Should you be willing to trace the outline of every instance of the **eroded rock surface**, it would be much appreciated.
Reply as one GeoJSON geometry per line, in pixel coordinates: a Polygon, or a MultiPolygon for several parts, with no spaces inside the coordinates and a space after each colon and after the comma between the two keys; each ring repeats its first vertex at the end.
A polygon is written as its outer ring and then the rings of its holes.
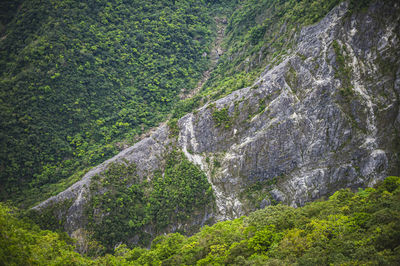
{"type": "MultiPolygon", "coordinates": [[[[342,3],[318,24],[303,29],[299,35],[297,44],[291,55],[278,65],[265,72],[256,83],[257,88],[245,88],[215,102],[215,107],[205,106],[194,115],[189,114],[180,120],[180,144],[184,150],[190,149],[193,153],[186,155],[206,171],[217,195],[218,219],[234,218],[247,213],[257,206],[246,204],[245,196],[246,188],[255,183],[265,184],[269,180],[273,181],[263,202],[272,199],[296,206],[332,193],[340,188],[369,186],[390,174],[399,174],[399,132],[398,128],[399,106],[399,16],[395,17],[392,8],[379,3],[363,14],[347,18],[347,3],[342,3]],[[228,108],[231,122],[228,126],[216,127],[212,117],[213,109],[228,108]],[[205,161],[207,157],[217,158],[222,166],[212,172],[215,167],[205,161]],[[339,57],[345,59],[342,66],[339,57]]],[[[400,6],[396,6],[397,14],[400,6]]]]}
{"type": "MultiPolygon", "coordinates": [[[[216,220],[232,219],[248,213],[253,210],[278,201],[294,206],[328,195],[339,189],[348,187],[353,188],[369,186],[389,175],[399,175],[400,127],[399,96],[400,92],[400,47],[399,42],[400,26],[399,5],[392,6],[384,3],[377,3],[364,12],[356,15],[348,15],[346,3],[342,3],[317,24],[305,28],[298,34],[296,43],[283,61],[274,66],[269,66],[252,87],[244,88],[188,114],[179,120],[179,136],[176,143],[167,126],[160,127],[155,133],[90,171],[78,182],[65,191],[35,207],[39,211],[55,202],[70,199],[73,203],[66,212],[66,231],[71,232],[85,226],[83,208],[89,197],[88,187],[93,176],[104,171],[110,163],[124,159],[137,164],[139,176],[151,178],[152,172],[163,167],[163,157],[172,143],[182,150],[188,159],[199,166],[206,174],[216,197],[216,212],[206,213],[206,217],[214,216],[216,220]],[[219,121],[215,114],[225,109],[227,115],[219,121]]],[[[200,224],[205,221],[193,222],[200,224]]]]}

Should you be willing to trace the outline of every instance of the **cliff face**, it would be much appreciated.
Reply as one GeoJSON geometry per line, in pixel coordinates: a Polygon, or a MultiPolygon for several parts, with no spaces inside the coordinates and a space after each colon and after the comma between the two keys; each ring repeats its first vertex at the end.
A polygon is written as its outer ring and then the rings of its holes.
{"type": "MultiPolygon", "coordinates": [[[[400,5],[380,3],[373,4],[368,10],[350,16],[346,3],[342,3],[317,24],[304,28],[297,34],[294,46],[282,61],[266,67],[265,71],[252,87],[244,88],[188,114],[179,120],[174,130],[166,125],[159,127],[150,137],[146,138],[90,171],[78,182],[65,191],[32,208],[36,210],[44,210],[58,202],[71,201],[55,213],[61,219],[65,219],[64,227],[70,234],[86,226],[86,211],[93,192],[89,189],[93,177],[104,172],[113,162],[135,163],[138,179],[152,179],[154,172],[165,168],[165,157],[174,149],[182,150],[188,160],[199,167],[206,175],[215,196],[215,208],[209,207],[198,210],[195,215],[184,223],[167,226],[164,231],[172,231],[194,225],[203,225],[208,219],[219,220],[235,218],[278,201],[294,206],[328,195],[341,188],[353,188],[369,186],[389,175],[398,175],[400,171],[400,113],[399,109],[400,79],[400,22],[400,5]]],[[[95,193],[106,193],[106,188],[95,193]]]]}

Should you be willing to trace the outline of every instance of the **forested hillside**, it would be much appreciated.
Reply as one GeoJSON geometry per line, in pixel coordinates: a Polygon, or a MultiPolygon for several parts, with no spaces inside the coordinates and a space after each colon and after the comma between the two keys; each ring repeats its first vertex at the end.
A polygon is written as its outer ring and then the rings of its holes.
{"type": "MultiPolygon", "coordinates": [[[[91,167],[100,163],[138,140],[140,135],[166,118],[173,106],[172,117],[178,118],[211,99],[216,99],[251,84],[263,70],[265,64],[277,64],[291,47],[294,35],[301,27],[318,21],[340,1],[211,1],[98,1],[94,2],[37,0],[31,1],[3,1],[0,16],[0,104],[1,108],[0,145],[1,182],[0,199],[12,198],[26,206],[59,192],[78,180],[91,167]],[[219,16],[228,23],[225,32],[226,37],[219,48],[218,63],[211,71],[198,95],[180,102],[178,95],[190,92],[198,83],[203,72],[208,69],[211,57],[216,51],[210,49],[217,30],[214,18],[219,16]]],[[[358,10],[371,1],[350,1],[351,9],[358,10]]]]}
{"type": "Polygon", "coordinates": [[[0,3],[0,265],[400,265],[400,121],[400,5],[394,0],[105,0],[7,0],[0,3]]]}
{"type": "Polygon", "coordinates": [[[400,226],[398,222],[400,218],[400,177],[389,177],[374,188],[369,188],[353,193],[348,190],[338,191],[326,201],[315,202],[297,209],[283,205],[271,206],[235,220],[220,222],[210,227],[206,226],[198,233],[190,237],[185,237],[177,233],[160,236],[153,241],[150,250],[139,248],[128,249],[124,244],[116,248],[114,255],[102,255],[101,247],[92,245],[92,258],[84,257],[73,251],[73,242],[66,235],[41,230],[29,221],[18,219],[19,211],[0,204],[0,262],[5,262],[9,265],[59,264],[90,265],[398,265],[400,261],[400,226]]]}
{"type": "MultiPolygon", "coordinates": [[[[136,137],[161,121],[177,101],[180,93],[189,91],[196,85],[208,63],[207,53],[213,37],[215,24],[209,2],[203,1],[74,1],[33,0],[29,1],[10,1],[2,3],[0,50],[0,117],[0,151],[0,195],[1,199],[14,198],[30,186],[27,196],[39,198],[49,185],[76,174],[72,181],[80,177],[85,169],[101,162],[136,140],[136,137]]],[[[21,194],[18,200],[25,200],[21,194]]]]}

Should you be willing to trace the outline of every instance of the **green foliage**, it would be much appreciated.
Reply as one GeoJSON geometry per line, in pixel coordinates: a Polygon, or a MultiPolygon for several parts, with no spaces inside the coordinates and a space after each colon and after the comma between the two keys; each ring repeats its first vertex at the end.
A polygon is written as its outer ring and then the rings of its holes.
{"type": "Polygon", "coordinates": [[[141,265],[155,263],[165,265],[230,265],[234,264],[249,265],[293,265],[397,265],[400,261],[400,227],[398,223],[400,216],[400,177],[389,177],[375,188],[368,188],[355,193],[345,190],[338,191],[326,201],[315,202],[297,209],[283,205],[271,206],[253,213],[249,216],[230,221],[220,222],[211,227],[205,226],[199,233],[187,238],[183,238],[176,234],[168,236],[163,236],[152,244],[151,249],[142,254],[136,261],[141,265]],[[172,250],[166,243],[171,243],[172,250]]]}
{"type": "Polygon", "coordinates": [[[219,162],[215,157],[213,161],[213,166],[216,168],[222,167],[221,166],[220,160],[219,162]]]}
{"type": "Polygon", "coordinates": [[[11,22],[15,15],[17,11],[19,6],[23,0],[5,0],[0,2],[0,36],[3,36],[4,32],[6,29],[7,25],[11,22]]]}
{"type": "Polygon", "coordinates": [[[158,250],[157,255],[157,259],[161,261],[167,259],[173,255],[181,248],[182,244],[185,239],[183,236],[178,233],[174,233],[172,234],[159,236],[153,240],[151,245],[151,249],[156,249],[158,250]]]}
{"type": "Polygon", "coordinates": [[[223,44],[225,52],[218,61],[218,65],[211,75],[211,77],[204,87],[203,95],[209,96],[213,99],[219,98],[230,93],[235,90],[245,87],[250,86],[265,68],[266,64],[273,65],[279,63],[282,57],[294,42],[295,33],[303,26],[317,22],[323,17],[342,0],[305,0],[293,1],[285,0],[281,1],[265,0],[248,0],[241,2],[239,6],[235,9],[229,20],[226,30],[226,38],[223,44]]]}
{"type": "MultiPolygon", "coordinates": [[[[90,189],[94,195],[87,207],[89,219],[89,230],[94,232],[94,238],[99,241],[110,250],[118,243],[122,241],[128,245],[135,236],[139,238],[139,244],[147,245],[153,236],[163,232],[170,224],[183,223],[199,211],[212,208],[213,202],[212,190],[205,175],[199,168],[188,161],[182,153],[173,150],[167,157],[164,172],[158,172],[152,177],[151,181],[141,180],[137,177],[135,165],[127,162],[113,165],[106,171],[103,177],[97,177],[92,183],[90,189]],[[154,231],[152,235],[145,232],[144,228],[151,226],[154,231]],[[104,192],[98,194],[99,190],[104,192]]],[[[185,234],[190,232],[181,231],[185,234]]]]}
{"type": "Polygon", "coordinates": [[[351,96],[354,94],[353,90],[353,86],[351,83],[351,69],[346,63],[346,61],[350,60],[343,54],[342,48],[336,40],[334,40],[332,44],[334,51],[336,55],[336,60],[337,66],[335,74],[335,78],[337,78],[341,79],[343,88],[341,88],[340,93],[345,97],[351,96]]]}
{"type": "Polygon", "coordinates": [[[183,100],[177,103],[174,107],[172,111],[172,117],[178,119],[182,117],[187,113],[188,113],[192,111],[196,108],[200,107],[200,103],[201,104],[203,99],[202,98],[200,95],[197,95],[193,97],[188,99],[183,100]]]}
{"type": "Polygon", "coordinates": [[[259,231],[256,231],[253,237],[249,239],[248,244],[249,248],[252,249],[257,252],[266,252],[270,247],[274,241],[275,237],[276,237],[274,225],[270,225],[259,231]]]}
{"type": "Polygon", "coordinates": [[[179,131],[178,123],[178,119],[174,118],[172,118],[168,121],[168,125],[170,133],[173,136],[178,137],[179,131]]]}
{"type": "Polygon", "coordinates": [[[201,55],[208,51],[212,38],[211,28],[214,23],[208,12],[213,9],[202,1],[105,1],[85,2],[73,0],[60,1],[46,0],[6,1],[0,13],[0,88],[0,136],[0,169],[0,199],[17,198],[22,202],[40,200],[50,187],[40,188],[45,184],[52,184],[67,178],[77,171],[100,163],[118,152],[117,143],[125,138],[132,144],[133,137],[156,125],[167,115],[178,100],[180,91],[194,88],[203,71],[207,68],[208,59],[201,55]]]}
{"type": "Polygon", "coordinates": [[[291,87],[292,91],[296,92],[296,88],[298,87],[298,81],[297,74],[295,70],[291,65],[289,69],[289,70],[286,74],[285,80],[286,79],[287,81],[289,86],[291,87]]]}
{"type": "Polygon", "coordinates": [[[381,184],[380,189],[385,190],[386,190],[391,193],[393,193],[400,185],[400,179],[398,177],[394,176],[388,176],[383,182],[383,184],[381,184]]]}
{"type": "Polygon", "coordinates": [[[211,187],[204,173],[196,166],[187,160],[183,153],[175,151],[168,155],[163,177],[160,172],[152,181],[153,192],[150,195],[150,210],[156,222],[156,228],[161,231],[170,223],[174,222],[185,221],[198,210],[208,208],[213,201],[213,196],[211,187]]]}
{"type": "Polygon", "coordinates": [[[65,213],[62,213],[63,211],[68,210],[72,203],[72,200],[66,200],[61,202],[55,203],[40,211],[34,210],[31,209],[27,211],[26,216],[36,223],[46,225],[45,228],[49,230],[59,231],[64,229],[65,217],[65,213]],[[63,219],[59,221],[58,217],[62,217],[63,219]]]}
{"type": "Polygon", "coordinates": [[[222,126],[225,128],[229,128],[230,127],[232,122],[228,112],[228,109],[224,107],[219,110],[215,108],[213,109],[212,116],[215,123],[217,127],[222,126]]]}
{"type": "MultiPolygon", "coordinates": [[[[66,235],[41,230],[29,221],[18,219],[18,211],[0,203],[0,260],[6,265],[29,265],[33,264],[46,265],[72,264],[77,265],[209,265],[337,265],[398,265],[400,261],[400,227],[398,222],[400,218],[400,177],[390,177],[373,188],[361,189],[356,193],[346,190],[339,190],[326,201],[313,202],[297,209],[283,205],[271,206],[235,220],[219,222],[210,227],[206,225],[197,233],[190,237],[185,237],[177,233],[159,236],[154,239],[149,250],[137,247],[130,249],[125,245],[119,245],[114,251],[114,255],[109,254],[90,260],[73,251],[74,247],[71,241],[66,235]]],[[[121,173],[129,174],[131,170],[126,167],[121,173]]]]}
{"type": "Polygon", "coordinates": [[[265,180],[258,180],[251,184],[248,184],[244,190],[240,193],[241,200],[246,202],[249,206],[251,206],[255,209],[259,208],[260,205],[262,201],[270,196],[269,192],[270,192],[272,185],[276,184],[277,180],[277,178],[271,178],[273,179],[265,180]]]}
{"type": "Polygon", "coordinates": [[[250,43],[253,45],[259,44],[257,43],[262,39],[264,35],[266,30],[266,26],[264,25],[258,25],[250,29],[249,34],[250,43]]]}
{"type": "Polygon", "coordinates": [[[367,8],[372,1],[373,0],[350,0],[349,3],[349,7],[350,13],[353,13],[367,8]]]}
{"type": "Polygon", "coordinates": [[[73,242],[66,234],[60,234],[49,231],[43,231],[37,226],[28,221],[18,219],[18,210],[11,208],[0,202],[0,264],[5,265],[86,265],[93,264],[89,260],[83,257],[74,251],[74,246],[70,244],[73,242]]]}
{"type": "Polygon", "coordinates": [[[259,106],[258,113],[260,113],[264,112],[264,111],[266,107],[265,99],[260,99],[259,102],[259,106]]]}

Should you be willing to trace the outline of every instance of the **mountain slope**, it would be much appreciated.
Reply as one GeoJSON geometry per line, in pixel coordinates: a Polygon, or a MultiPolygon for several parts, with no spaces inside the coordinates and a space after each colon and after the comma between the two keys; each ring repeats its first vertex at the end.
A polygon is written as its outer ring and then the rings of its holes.
{"type": "Polygon", "coordinates": [[[203,1],[94,1],[84,2],[71,0],[65,1],[35,0],[31,1],[4,2],[6,15],[1,15],[0,60],[0,198],[24,201],[26,197],[39,198],[50,184],[58,182],[102,162],[135,141],[134,137],[165,119],[182,90],[189,91],[194,88],[203,71],[207,68],[208,58],[203,56],[209,49],[212,39],[213,20],[207,3],[203,1]]]}
{"type": "MultiPolygon", "coordinates": [[[[149,239],[160,233],[181,230],[189,234],[197,226],[217,220],[232,219],[277,202],[282,202],[294,206],[331,194],[341,188],[353,188],[370,186],[388,175],[399,175],[399,153],[400,119],[399,104],[400,82],[399,18],[400,6],[391,1],[385,2],[373,2],[366,10],[350,13],[346,2],[341,3],[317,24],[305,27],[293,35],[294,44],[287,55],[269,65],[253,86],[238,90],[225,97],[210,103],[182,117],[158,128],[153,134],[87,173],[81,180],[65,191],[36,206],[31,215],[37,219],[58,217],[64,229],[77,237],[83,237],[79,233],[108,219],[111,209],[92,201],[100,195],[107,197],[120,180],[126,179],[127,187],[149,181],[153,190],[155,180],[169,172],[165,159],[172,154],[183,152],[182,162],[194,171],[203,170],[215,196],[215,210],[211,198],[206,199],[206,208],[193,206],[193,215],[177,220],[173,218],[158,228],[160,216],[153,214],[150,219],[141,219],[141,224],[128,230],[124,239],[129,243],[137,243],[138,233],[143,231],[149,234],[149,239]],[[133,171],[115,175],[115,181],[110,181],[107,176],[107,169],[116,164],[133,171]],[[93,221],[90,214],[95,214],[98,219],[93,221]]],[[[137,211],[144,208],[134,202],[123,202],[137,211]]],[[[165,193],[160,206],[168,206],[169,198],[165,193]]],[[[189,181],[194,174],[190,172],[185,172],[182,178],[189,181]]],[[[196,183],[187,183],[188,190],[196,189],[196,183]]],[[[170,216],[176,211],[167,207],[167,212],[170,216]]],[[[116,240],[106,244],[111,247],[116,240]]],[[[145,209],[151,209],[151,202],[145,209]]],[[[110,197],[111,202],[116,198],[110,197]]]]}

